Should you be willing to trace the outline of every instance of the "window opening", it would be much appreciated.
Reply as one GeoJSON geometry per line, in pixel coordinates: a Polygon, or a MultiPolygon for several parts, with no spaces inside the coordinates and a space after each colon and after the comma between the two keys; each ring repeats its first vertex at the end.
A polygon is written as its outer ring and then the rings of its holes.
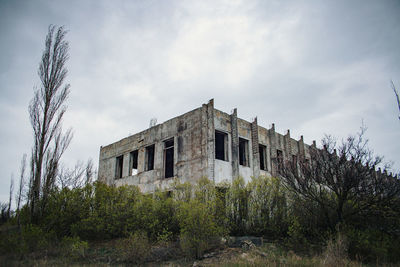
{"type": "Polygon", "coordinates": [[[228,161],[227,150],[227,145],[228,135],[225,133],[217,131],[215,131],[215,158],[221,160],[228,161]]]}
{"type": "Polygon", "coordinates": [[[116,165],[115,178],[120,179],[118,178],[122,178],[123,162],[123,155],[122,155],[116,158],[116,165]]]}
{"type": "Polygon", "coordinates": [[[138,150],[137,150],[130,152],[130,175],[136,175],[138,172],[138,150]]]}
{"type": "Polygon", "coordinates": [[[259,144],[259,150],[260,164],[260,168],[261,170],[265,170],[266,172],[267,168],[266,153],[266,146],[264,145],[259,144]]]}
{"type": "Polygon", "coordinates": [[[164,142],[164,164],[165,178],[173,177],[174,175],[174,139],[171,139],[164,142]]]}
{"type": "Polygon", "coordinates": [[[248,140],[247,140],[240,138],[239,139],[239,164],[245,166],[249,166],[248,145],[248,140]]]}
{"type": "Polygon", "coordinates": [[[155,146],[154,144],[147,147],[146,148],[146,156],[145,169],[146,171],[153,170],[154,168],[154,152],[155,146]]]}

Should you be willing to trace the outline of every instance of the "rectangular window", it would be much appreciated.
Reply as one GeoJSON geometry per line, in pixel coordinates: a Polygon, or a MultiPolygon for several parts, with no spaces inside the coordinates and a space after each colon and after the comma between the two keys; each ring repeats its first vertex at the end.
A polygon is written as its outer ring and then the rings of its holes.
{"type": "Polygon", "coordinates": [[[130,152],[130,175],[136,175],[138,172],[138,150],[137,150],[130,152]]]}
{"type": "Polygon", "coordinates": [[[239,164],[245,166],[249,166],[249,155],[248,140],[247,140],[240,138],[239,139],[239,164]]]}
{"type": "Polygon", "coordinates": [[[261,170],[265,170],[266,172],[267,168],[266,151],[266,146],[264,145],[259,144],[259,148],[260,164],[260,168],[261,170]]]}
{"type": "Polygon", "coordinates": [[[225,133],[217,131],[215,131],[215,158],[221,160],[228,161],[228,152],[227,154],[228,148],[228,135],[225,133]]]}
{"type": "Polygon", "coordinates": [[[277,165],[278,171],[283,171],[283,152],[281,150],[277,150],[277,165]]]}
{"type": "Polygon", "coordinates": [[[164,166],[165,178],[173,177],[174,175],[174,140],[173,138],[164,142],[164,166]]]}
{"type": "Polygon", "coordinates": [[[145,169],[146,171],[153,170],[154,168],[154,154],[155,146],[154,144],[147,147],[146,146],[145,163],[145,169]]]}
{"type": "Polygon", "coordinates": [[[118,157],[116,159],[115,178],[117,179],[122,178],[123,164],[123,155],[122,155],[118,157]]]}

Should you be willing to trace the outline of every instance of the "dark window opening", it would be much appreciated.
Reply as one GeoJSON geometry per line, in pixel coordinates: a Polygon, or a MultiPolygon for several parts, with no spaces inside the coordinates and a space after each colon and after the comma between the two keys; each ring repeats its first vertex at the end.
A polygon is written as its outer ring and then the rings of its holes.
{"type": "Polygon", "coordinates": [[[240,138],[239,139],[239,164],[245,166],[249,166],[249,164],[248,141],[244,139],[240,138]]]}
{"type": "Polygon", "coordinates": [[[283,171],[283,152],[281,150],[277,150],[277,166],[279,171],[283,171]]]}
{"type": "Polygon", "coordinates": [[[146,162],[145,169],[146,171],[153,170],[154,168],[154,154],[155,146],[154,144],[147,147],[146,148],[146,162]]]}
{"type": "Polygon", "coordinates": [[[267,170],[266,152],[266,146],[260,144],[259,147],[260,166],[260,169],[263,170],[267,170]]]}
{"type": "Polygon", "coordinates": [[[120,179],[118,178],[122,178],[123,162],[123,155],[122,155],[116,158],[116,165],[115,178],[120,179]]]}
{"type": "Polygon", "coordinates": [[[130,152],[130,175],[136,175],[138,172],[138,150],[137,150],[130,152]]]}
{"type": "Polygon", "coordinates": [[[174,139],[171,139],[164,142],[164,162],[165,178],[173,177],[174,175],[174,139]]]}
{"type": "Polygon", "coordinates": [[[228,161],[227,152],[227,141],[228,137],[226,133],[215,131],[215,158],[221,160],[228,161]]]}

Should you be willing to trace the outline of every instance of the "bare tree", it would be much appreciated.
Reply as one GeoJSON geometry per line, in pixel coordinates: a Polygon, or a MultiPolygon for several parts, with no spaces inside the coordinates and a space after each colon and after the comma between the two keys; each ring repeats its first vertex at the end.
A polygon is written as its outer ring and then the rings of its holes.
{"type": "Polygon", "coordinates": [[[355,136],[350,136],[339,145],[336,145],[336,141],[332,137],[328,136],[323,139],[323,148],[321,149],[310,147],[310,159],[300,158],[299,163],[288,162],[281,172],[281,177],[286,187],[293,192],[299,197],[316,204],[320,209],[325,219],[327,225],[334,231],[336,225],[355,215],[361,215],[366,213],[373,207],[382,207],[390,203],[399,197],[400,191],[400,182],[397,176],[393,177],[386,172],[387,166],[382,166],[384,169],[383,173],[379,168],[382,164],[382,158],[378,156],[374,156],[372,151],[368,147],[368,140],[364,138],[366,128],[361,126],[361,131],[355,136]]]}
{"type": "Polygon", "coordinates": [[[64,133],[62,132],[62,119],[66,109],[65,102],[69,94],[69,84],[63,84],[69,70],[64,66],[69,57],[69,47],[68,42],[64,40],[66,33],[63,27],[59,27],[56,31],[56,26],[50,25],[48,31],[45,42],[45,48],[43,52],[38,72],[41,81],[41,85],[39,89],[35,89],[34,96],[29,106],[30,119],[34,134],[34,144],[32,150],[30,192],[30,207],[32,220],[35,220],[40,210],[38,204],[41,195],[44,199],[42,207],[45,205],[47,196],[54,184],[59,164],[59,160],[71,141],[72,135],[71,128],[64,133]]]}
{"type": "Polygon", "coordinates": [[[11,175],[10,186],[9,195],[8,212],[8,218],[11,218],[11,210],[12,198],[14,186],[14,177],[15,176],[11,175]]]}
{"type": "Polygon", "coordinates": [[[93,162],[91,158],[87,161],[87,162],[85,170],[85,185],[90,184],[93,180],[94,173],[93,166],[93,162]]]}
{"type": "Polygon", "coordinates": [[[1,224],[7,222],[9,218],[8,215],[7,209],[8,207],[8,203],[6,203],[0,202],[0,222],[1,224]]]}
{"type": "Polygon", "coordinates": [[[391,85],[396,97],[399,111],[399,115],[398,117],[400,121],[400,102],[399,95],[393,82],[394,81],[391,81],[391,85]]]}
{"type": "Polygon", "coordinates": [[[62,188],[68,187],[69,188],[77,188],[82,187],[92,182],[94,174],[93,167],[93,162],[90,158],[85,165],[82,161],[78,161],[72,169],[61,167],[59,172],[57,176],[57,181],[58,185],[62,188]]]}
{"type": "Polygon", "coordinates": [[[17,218],[17,222],[19,228],[20,226],[20,207],[23,195],[24,195],[25,179],[26,161],[27,154],[24,154],[21,161],[20,171],[20,175],[19,188],[16,197],[17,208],[16,210],[17,218]]]}

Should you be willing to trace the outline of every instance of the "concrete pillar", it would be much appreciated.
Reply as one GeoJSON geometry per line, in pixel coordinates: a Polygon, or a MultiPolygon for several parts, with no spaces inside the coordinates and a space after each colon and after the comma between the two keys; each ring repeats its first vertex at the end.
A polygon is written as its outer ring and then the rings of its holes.
{"type": "Polygon", "coordinates": [[[215,138],[214,116],[214,99],[212,99],[208,102],[207,107],[207,164],[208,168],[207,169],[207,176],[210,180],[214,181],[214,172],[215,150],[215,144],[214,146],[215,138]]]}
{"type": "Polygon", "coordinates": [[[290,134],[290,130],[288,128],[287,133],[284,137],[284,141],[285,153],[283,154],[287,154],[284,156],[286,156],[286,160],[290,161],[291,160],[292,150],[290,134]]]}
{"type": "Polygon", "coordinates": [[[276,176],[277,174],[277,144],[275,129],[275,125],[273,122],[271,129],[269,130],[268,131],[270,142],[270,149],[271,167],[271,172],[272,176],[276,176]]]}
{"type": "Polygon", "coordinates": [[[299,154],[298,152],[299,159],[304,159],[305,157],[304,141],[304,140],[303,136],[301,136],[299,141],[298,142],[298,148],[299,154]]]}
{"type": "Polygon", "coordinates": [[[258,177],[260,174],[260,164],[259,159],[260,161],[259,150],[259,144],[258,129],[257,116],[251,124],[251,140],[252,144],[253,170],[253,175],[254,177],[258,177]]]}
{"type": "Polygon", "coordinates": [[[232,142],[232,146],[231,150],[232,152],[232,159],[231,164],[232,162],[232,180],[238,177],[239,175],[239,140],[238,131],[237,114],[237,110],[236,107],[231,115],[231,125],[232,133],[231,131],[232,142]]]}
{"type": "Polygon", "coordinates": [[[127,153],[123,154],[123,164],[122,177],[124,177],[129,176],[130,170],[130,153],[127,153]]]}

